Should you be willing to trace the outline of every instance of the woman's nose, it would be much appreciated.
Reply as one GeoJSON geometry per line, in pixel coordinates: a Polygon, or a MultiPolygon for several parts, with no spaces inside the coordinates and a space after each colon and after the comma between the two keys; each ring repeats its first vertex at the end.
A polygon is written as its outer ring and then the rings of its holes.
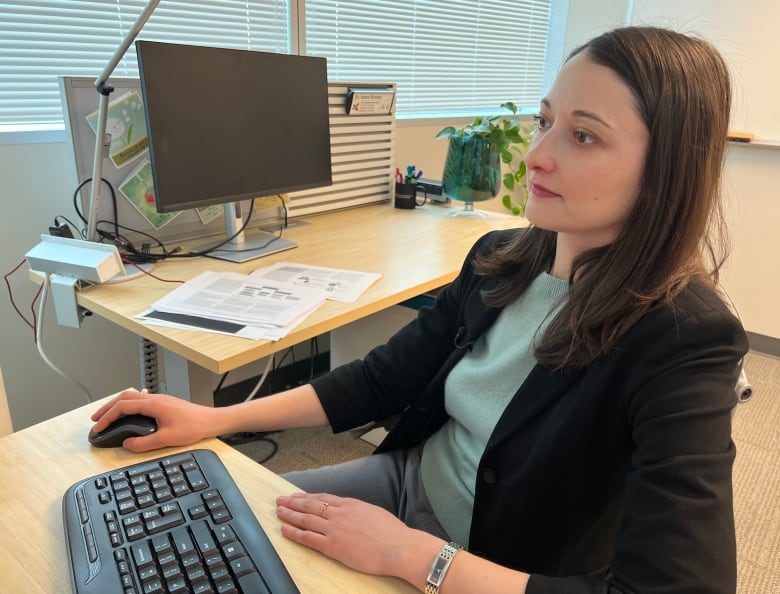
{"type": "Polygon", "coordinates": [[[549,134],[549,130],[537,131],[534,135],[530,147],[526,152],[524,158],[526,166],[529,170],[551,170],[554,166],[554,160],[551,149],[552,141],[549,134]]]}

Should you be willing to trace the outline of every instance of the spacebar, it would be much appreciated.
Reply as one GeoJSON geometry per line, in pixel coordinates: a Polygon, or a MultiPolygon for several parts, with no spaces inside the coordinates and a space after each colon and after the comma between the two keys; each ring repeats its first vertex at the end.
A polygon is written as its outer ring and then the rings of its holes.
{"type": "Polygon", "coordinates": [[[271,594],[271,591],[267,587],[259,573],[254,571],[238,578],[238,583],[242,592],[249,594],[271,594]]]}

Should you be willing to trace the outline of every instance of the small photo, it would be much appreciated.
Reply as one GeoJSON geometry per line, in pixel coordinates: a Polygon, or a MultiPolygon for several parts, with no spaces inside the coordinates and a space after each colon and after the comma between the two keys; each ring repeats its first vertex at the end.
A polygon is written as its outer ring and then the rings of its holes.
{"type": "Polygon", "coordinates": [[[200,208],[196,209],[198,215],[203,225],[206,225],[224,214],[224,205],[212,205],[212,206],[200,208]]]}
{"type": "MultiPolygon", "coordinates": [[[[121,168],[135,159],[148,149],[148,139],[141,95],[136,91],[131,91],[109,103],[106,124],[106,132],[111,138],[109,156],[116,167],[121,168]]],[[[86,118],[93,132],[97,133],[98,110],[90,114],[86,118]]]]}
{"type": "Polygon", "coordinates": [[[140,165],[119,187],[121,193],[152,226],[156,230],[162,228],[179,215],[181,211],[170,213],[157,213],[156,208],[156,197],[150,160],[145,159],[140,165]]]}

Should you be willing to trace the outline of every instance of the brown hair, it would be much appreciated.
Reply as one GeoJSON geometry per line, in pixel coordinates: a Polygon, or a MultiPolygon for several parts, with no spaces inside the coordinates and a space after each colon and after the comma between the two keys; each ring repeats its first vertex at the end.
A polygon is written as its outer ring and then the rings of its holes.
{"type": "MultiPolygon", "coordinates": [[[[730,78],[723,57],[708,42],[665,29],[651,27],[625,27],[602,34],[572,52],[568,58],[583,52],[593,61],[613,70],[633,92],[637,110],[649,130],[649,143],[638,197],[619,237],[612,244],[583,252],[573,261],[568,299],[554,318],[536,347],[537,361],[552,368],[581,368],[609,350],[624,333],[655,304],[670,302],[694,277],[708,279],[714,286],[728,250],[720,197],[720,182],[731,103],[730,78]]],[[[502,306],[517,298],[537,275],[548,268],[555,254],[556,233],[533,227],[513,240],[475,261],[477,272],[497,277],[498,283],[482,295],[487,305],[502,306]]]]}

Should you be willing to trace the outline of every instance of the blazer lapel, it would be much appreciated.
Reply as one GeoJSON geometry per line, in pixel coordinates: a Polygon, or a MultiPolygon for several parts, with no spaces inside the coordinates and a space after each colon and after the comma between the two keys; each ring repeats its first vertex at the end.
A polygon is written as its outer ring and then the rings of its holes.
{"type": "Polygon", "coordinates": [[[487,448],[491,448],[529,423],[554,402],[570,391],[573,385],[581,379],[584,371],[565,373],[558,371],[552,371],[537,364],[517,391],[501,416],[487,444],[487,448]]]}

